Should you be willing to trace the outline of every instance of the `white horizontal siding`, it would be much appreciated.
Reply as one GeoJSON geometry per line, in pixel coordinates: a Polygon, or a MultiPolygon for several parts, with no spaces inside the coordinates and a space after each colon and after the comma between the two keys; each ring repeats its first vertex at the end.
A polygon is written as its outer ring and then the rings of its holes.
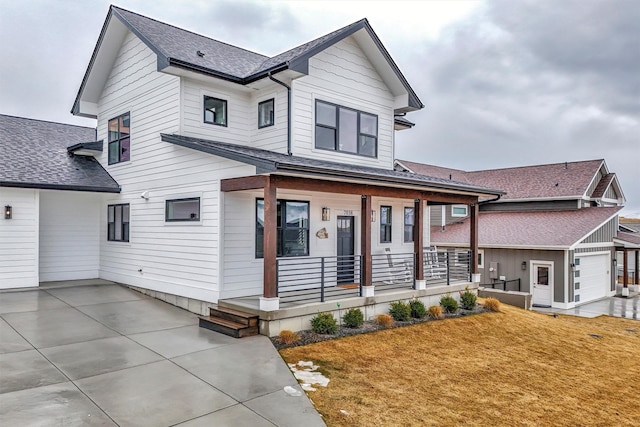
{"type": "Polygon", "coordinates": [[[39,194],[38,190],[0,188],[0,204],[3,210],[5,205],[10,205],[12,209],[12,219],[4,219],[4,211],[0,218],[0,289],[24,287],[37,287],[39,283],[38,272],[38,258],[39,194]]]}
{"type": "Polygon", "coordinates": [[[97,278],[99,269],[100,211],[102,196],[94,193],[86,193],[63,191],[48,191],[42,190],[40,194],[40,214],[39,269],[41,281],[53,281],[97,278]]]}

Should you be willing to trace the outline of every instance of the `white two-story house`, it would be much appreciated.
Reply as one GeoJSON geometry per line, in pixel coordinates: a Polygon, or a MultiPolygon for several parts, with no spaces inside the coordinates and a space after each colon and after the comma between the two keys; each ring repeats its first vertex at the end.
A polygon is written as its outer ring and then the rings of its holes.
{"type": "MultiPolygon", "coordinates": [[[[155,292],[164,299],[180,297],[212,303],[231,298],[259,296],[261,310],[278,310],[283,294],[304,302],[301,292],[308,287],[324,293],[336,288],[372,297],[375,288],[395,281],[382,276],[398,274],[418,289],[424,285],[424,248],[430,245],[426,205],[464,204],[474,216],[479,198],[497,197],[500,191],[476,185],[394,171],[394,132],[413,125],[403,116],[424,106],[365,19],[270,58],[112,6],[109,11],[71,113],[97,119],[96,139],[67,145],[69,157],[92,157],[118,185],[83,193],[92,209],[84,210],[73,200],[55,205],[69,218],[91,217],[90,227],[96,227],[91,246],[95,267],[81,274],[38,276],[37,268],[28,279],[12,281],[9,286],[36,286],[43,278],[61,280],[97,277],[155,292]]],[[[49,208],[40,206],[32,225],[42,234],[49,208]]],[[[65,248],[73,247],[74,220],[67,220],[65,248]]],[[[473,221],[469,229],[472,251],[477,249],[477,228],[473,221]]],[[[21,216],[16,206],[11,220],[2,220],[2,233],[21,216]]],[[[17,182],[1,181],[15,192],[27,190],[17,182]]],[[[477,271],[476,257],[470,257],[468,273],[477,271]]],[[[49,188],[45,191],[70,192],[73,188],[49,188]]],[[[33,186],[28,190],[37,193],[46,189],[33,186]]],[[[3,196],[2,204],[13,204],[3,196]]]]}

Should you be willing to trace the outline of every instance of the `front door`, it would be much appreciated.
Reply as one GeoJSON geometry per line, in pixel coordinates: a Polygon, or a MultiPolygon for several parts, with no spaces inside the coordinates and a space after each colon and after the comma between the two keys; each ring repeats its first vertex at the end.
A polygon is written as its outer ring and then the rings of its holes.
{"type": "Polygon", "coordinates": [[[354,259],[354,216],[338,216],[337,219],[337,280],[338,284],[345,283],[354,283],[354,270],[355,266],[354,259]]]}
{"type": "Polygon", "coordinates": [[[548,262],[543,262],[531,261],[531,274],[532,296],[532,305],[540,307],[552,307],[553,272],[553,264],[548,262]]]}

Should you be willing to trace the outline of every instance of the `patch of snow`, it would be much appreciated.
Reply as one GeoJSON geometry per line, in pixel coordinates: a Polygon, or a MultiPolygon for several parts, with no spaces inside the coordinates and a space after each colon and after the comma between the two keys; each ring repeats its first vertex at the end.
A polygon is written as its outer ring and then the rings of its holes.
{"type": "Polygon", "coordinates": [[[297,364],[288,364],[296,379],[302,383],[301,387],[306,391],[317,391],[313,386],[318,385],[326,388],[330,380],[316,370],[320,368],[312,362],[299,361],[297,364]]]}

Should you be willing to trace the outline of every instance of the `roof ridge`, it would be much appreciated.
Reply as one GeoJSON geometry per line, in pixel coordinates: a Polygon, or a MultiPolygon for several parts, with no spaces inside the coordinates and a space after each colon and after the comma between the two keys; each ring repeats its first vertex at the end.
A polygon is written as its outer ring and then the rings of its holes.
{"type": "Polygon", "coordinates": [[[602,163],[605,159],[592,159],[588,160],[568,161],[565,162],[549,163],[529,165],[519,166],[514,166],[502,168],[482,169],[470,171],[465,172],[470,174],[474,173],[494,171],[508,170],[519,169],[531,168],[549,166],[562,166],[565,164],[570,164],[568,165],[574,164],[594,162],[598,162],[602,163]]]}
{"type": "Polygon", "coordinates": [[[5,117],[14,118],[18,119],[23,120],[35,121],[43,123],[48,123],[60,125],[80,128],[94,130],[95,132],[96,128],[94,127],[84,126],[66,123],[59,122],[48,120],[38,119],[26,117],[12,115],[8,114],[4,114],[0,113],[0,117],[5,117]]]}

